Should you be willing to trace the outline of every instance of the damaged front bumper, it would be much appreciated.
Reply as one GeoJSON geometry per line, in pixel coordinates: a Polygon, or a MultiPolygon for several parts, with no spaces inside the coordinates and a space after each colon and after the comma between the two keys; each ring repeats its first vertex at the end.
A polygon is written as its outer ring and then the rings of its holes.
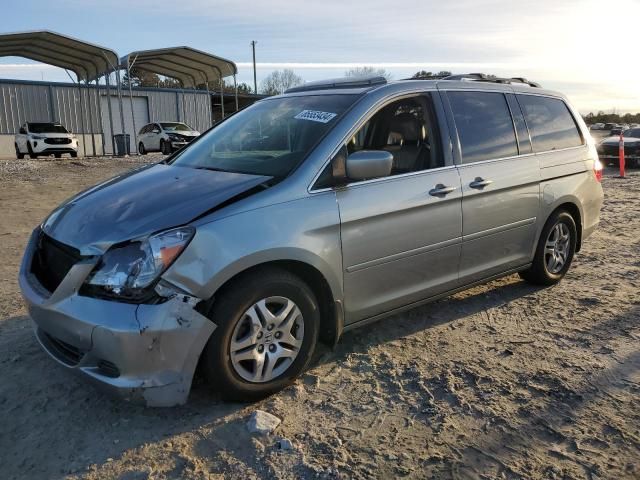
{"type": "Polygon", "coordinates": [[[95,264],[95,260],[84,260],[74,265],[54,292],[48,292],[31,272],[30,266],[36,241],[36,231],[31,238],[20,269],[19,282],[38,340],[47,353],[66,368],[85,375],[100,387],[128,400],[143,402],[150,406],[170,406],[186,403],[199,356],[216,325],[193,308],[201,299],[184,294],[178,294],[159,304],[130,304],[78,295],[78,291],[95,264]]]}

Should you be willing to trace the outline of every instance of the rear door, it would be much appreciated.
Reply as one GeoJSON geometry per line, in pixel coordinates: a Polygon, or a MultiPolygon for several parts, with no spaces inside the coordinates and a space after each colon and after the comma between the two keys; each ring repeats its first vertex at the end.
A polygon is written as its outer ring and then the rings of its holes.
{"type": "Polygon", "coordinates": [[[458,265],[460,257],[462,225],[460,180],[451,156],[449,140],[448,131],[440,129],[437,118],[445,118],[438,92],[411,96],[390,102],[375,113],[343,148],[348,154],[360,150],[386,150],[394,154],[394,165],[391,176],[353,183],[336,191],[341,219],[341,236],[343,257],[346,322],[350,323],[380,314],[454,288],[458,281],[458,265]]]}
{"type": "Polygon", "coordinates": [[[463,239],[460,270],[460,282],[466,284],[521,266],[531,261],[540,208],[540,174],[538,162],[532,151],[530,139],[521,113],[513,94],[501,91],[452,90],[446,92],[451,121],[456,127],[455,149],[462,186],[463,239]]]}

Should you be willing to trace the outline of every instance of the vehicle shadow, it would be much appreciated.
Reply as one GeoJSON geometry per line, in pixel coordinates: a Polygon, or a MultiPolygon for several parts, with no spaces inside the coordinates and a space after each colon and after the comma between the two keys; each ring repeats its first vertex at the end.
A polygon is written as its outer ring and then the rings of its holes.
{"type": "MultiPolygon", "coordinates": [[[[380,320],[375,323],[369,328],[356,329],[345,333],[336,348],[334,353],[337,357],[365,351],[373,345],[388,343],[443,324],[452,324],[461,319],[505,305],[515,300],[536,293],[544,288],[532,285],[523,281],[515,274],[471,289],[458,294],[399,313],[380,320]]],[[[322,350],[322,357],[327,358],[326,348],[322,350]]]]}
{"type": "MultiPolygon", "coordinates": [[[[29,476],[50,477],[52,472],[72,473],[85,471],[91,464],[104,465],[133,449],[143,449],[155,444],[164,444],[168,438],[187,432],[196,432],[204,428],[211,433],[200,447],[208,454],[221,450],[246,452],[251,440],[244,426],[248,412],[261,406],[224,402],[204,385],[200,377],[196,376],[188,404],[175,408],[146,408],[106,396],[50,359],[40,348],[35,339],[26,316],[16,316],[0,320],[0,397],[0,404],[4,409],[0,426],[3,433],[0,438],[5,478],[29,476]]],[[[482,311],[498,307],[539,290],[514,276],[493,282],[490,286],[470,290],[464,294],[444,299],[379,321],[374,327],[346,333],[336,349],[320,347],[311,368],[327,363],[342,363],[349,354],[362,352],[374,345],[387,343],[439,325],[450,323],[482,311]]],[[[272,402],[276,397],[293,395],[290,390],[262,402],[272,402]]],[[[251,462],[251,456],[245,452],[245,462],[251,462]]]]}

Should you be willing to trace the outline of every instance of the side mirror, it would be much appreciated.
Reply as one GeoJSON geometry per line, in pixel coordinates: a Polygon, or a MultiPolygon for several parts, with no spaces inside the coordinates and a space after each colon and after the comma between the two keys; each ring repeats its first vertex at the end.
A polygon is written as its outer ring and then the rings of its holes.
{"type": "Polygon", "coordinates": [[[25,129],[26,128],[21,127],[19,130],[20,135],[21,134],[25,134],[27,133],[25,129]]]}
{"type": "Polygon", "coordinates": [[[391,172],[393,164],[393,157],[392,153],[385,151],[364,150],[355,152],[348,156],[346,160],[346,174],[349,179],[358,181],[389,176],[391,172]]]}

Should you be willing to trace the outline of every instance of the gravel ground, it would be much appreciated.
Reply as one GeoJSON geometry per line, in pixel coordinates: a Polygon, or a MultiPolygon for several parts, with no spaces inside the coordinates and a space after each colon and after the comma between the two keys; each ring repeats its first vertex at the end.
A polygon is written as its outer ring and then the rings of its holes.
{"type": "Polygon", "coordinates": [[[565,280],[552,288],[534,288],[513,275],[384,320],[368,328],[348,333],[334,351],[322,347],[311,370],[292,387],[255,405],[223,403],[197,379],[188,405],[171,409],[145,409],[106,397],[47,358],[36,343],[19,296],[16,278],[21,255],[30,230],[57,204],[74,193],[101,180],[160,157],[114,160],[0,161],[1,256],[0,277],[0,457],[3,478],[238,479],[265,478],[306,478],[569,479],[640,478],[640,298],[637,293],[640,286],[640,173],[623,180],[609,170],[603,183],[606,197],[600,228],[586,243],[565,280]],[[283,420],[270,435],[250,434],[245,423],[257,408],[283,420]]]}

